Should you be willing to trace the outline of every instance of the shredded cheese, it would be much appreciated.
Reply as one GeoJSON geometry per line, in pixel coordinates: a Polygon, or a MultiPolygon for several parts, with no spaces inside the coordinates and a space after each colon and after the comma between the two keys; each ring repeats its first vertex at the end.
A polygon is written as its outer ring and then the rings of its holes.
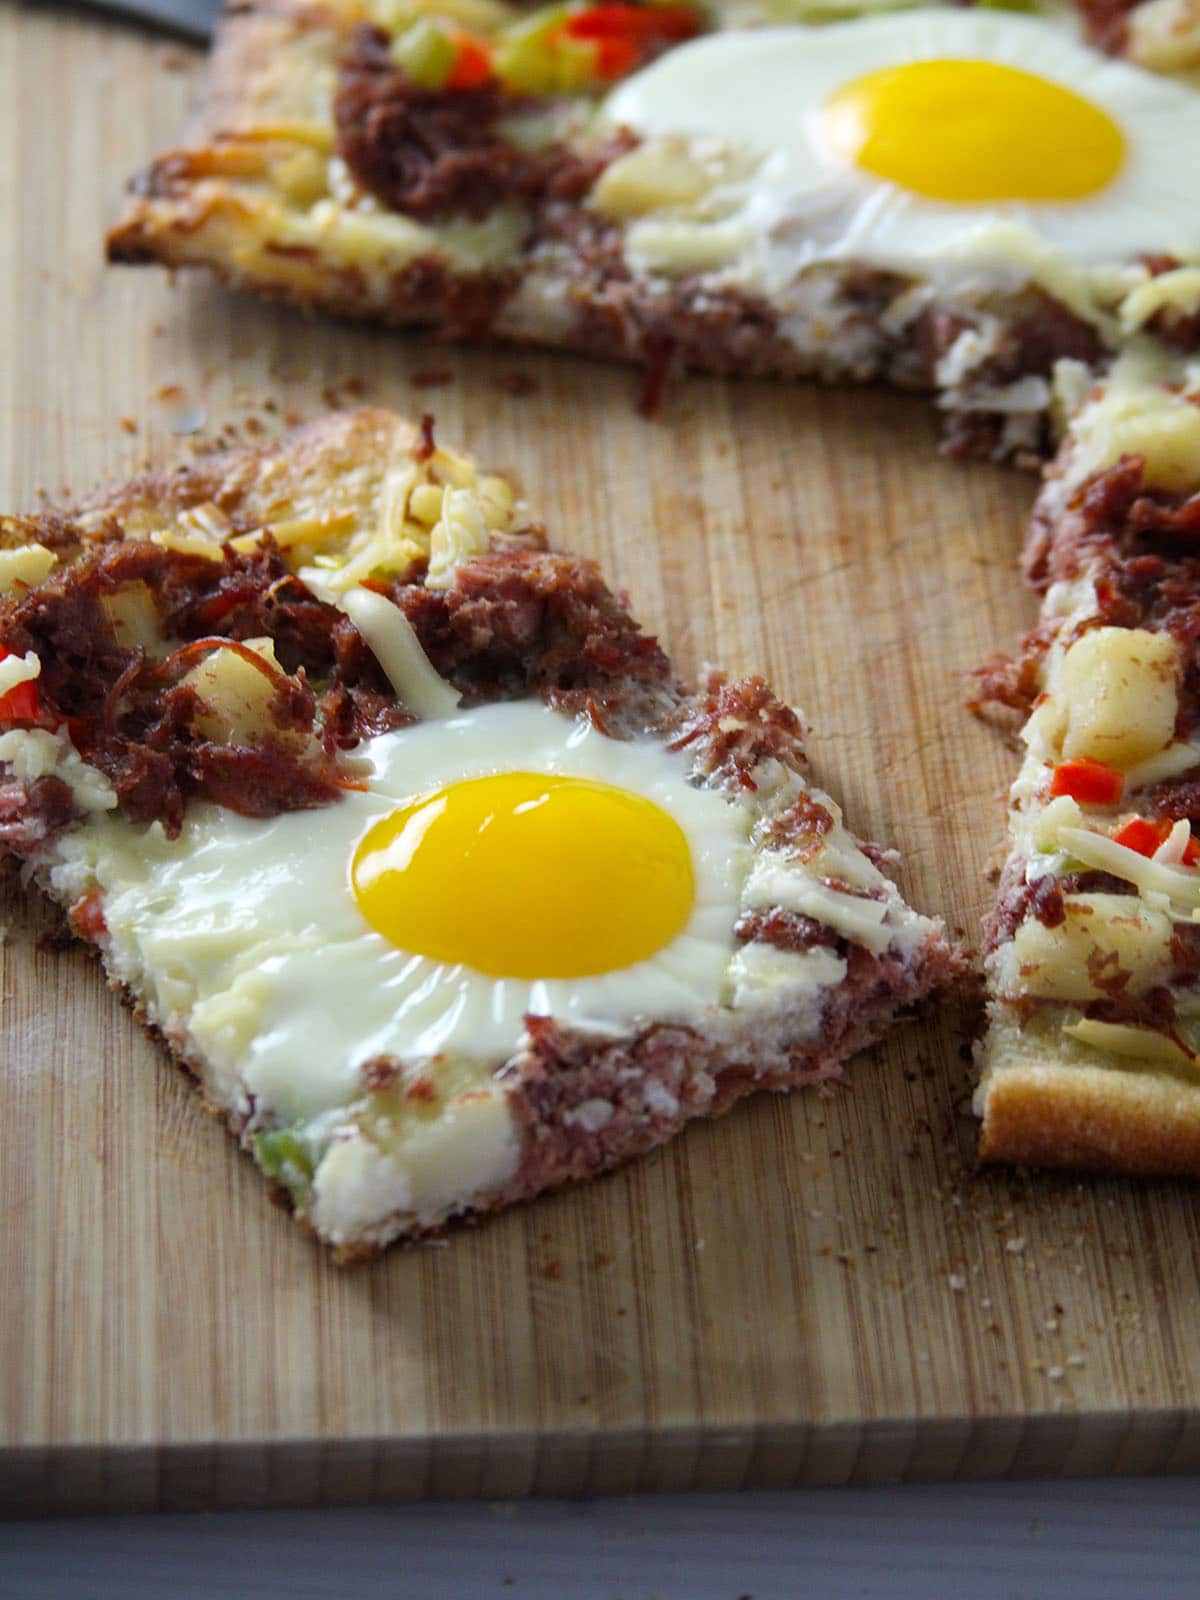
{"type": "Polygon", "coordinates": [[[1142,892],[1154,891],[1166,895],[1174,904],[1193,909],[1200,909],[1200,873],[1146,857],[1106,836],[1082,828],[1060,828],[1059,839],[1072,856],[1086,865],[1109,873],[1133,884],[1142,892]]]}
{"type": "Polygon", "coordinates": [[[421,718],[430,719],[451,715],[458,707],[460,695],[436,671],[425,654],[414,630],[402,611],[383,596],[359,587],[339,598],[339,604],[354,623],[376,657],[396,692],[406,705],[421,718]]]}
{"type": "Polygon", "coordinates": [[[1124,1058],[1159,1062],[1191,1068],[1196,1066],[1196,1060],[1168,1035],[1146,1027],[1108,1023],[1084,1017],[1076,1022],[1064,1025],[1062,1030],[1065,1035],[1079,1042],[1124,1058]]]}

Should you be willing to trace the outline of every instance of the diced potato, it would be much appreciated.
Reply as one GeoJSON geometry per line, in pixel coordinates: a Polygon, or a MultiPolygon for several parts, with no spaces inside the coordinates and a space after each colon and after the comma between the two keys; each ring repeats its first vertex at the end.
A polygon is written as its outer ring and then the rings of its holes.
{"type": "Polygon", "coordinates": [[[165,640],[159,625],[157,611],[148,584],[139,580],[126,585],[112,593],[101,596],[101,606],[111,626],[118,644],[127,649],[141,649],[151,658],[167,653],[165,640]]]}
{"type": "Polygon", "coordinates": [[[682,276],[720,270],[734,264],[747,244],[748,236],[746,224],[738,219],[715,222],[694,221],[672,217],[654,218],[648,217],[632,224],[627,235],[627,256],[640,270],[671,276],[682,276]]]}
{"type": "Polygon", "coordinates": [[[515,500],[513,488],[506,479],[496,476],[487,476],[479,481],[478,492],[482,513],[489,527],[505,532],[511,524],[515,500]]]}
{"type": "Polygon", "coordinates": [[[1089,757],[1124,771],[1164,749],[1173,739],[1177,708],[1177,689],[1181,668],[1179,648],[1170,634],[1104,626],[1084,634],[1069,647],[1061,663],[1055,697],[1066,707],[1067,723],[1062,748],[1064,758],[1089,757]]]}
{"type": "Polygon", "coordinates": [[[367,16],[376,25],[392,31],[410,24],[415,15],[430,14],[453,21],[469,31],[487,34],[496,31],[510,20],[510,11],[497,0],[367,0],[367,16]]]}
{"type": "Polygon", "coordinates": [[[38,543],[32,543],[10,549],[0,550],[0,594],[8,594],[21,587],[32,587],[44,580],[56,564],[57,558],[53,551],[38,543]]]}
{"type": "Polygon", "coordinates": [[[714,179],[712,166],[699,157],[689,140],[675,136],[650,140],[619,158],[606,168],[592,194],[592,204],[602,215],[621,221],[643,216],[651,212],[693,203],[711,189],[714,179]]]}
{"type": "Polygon", "coordinates": [[[1078,802],[1066,795],[1054,799],[1039,813],[1034,822],[1032,832],[1032,840],[1038,851],[1053,852],[1060,848],[1058,836],[1059,829],[1063,827],[1080,827],[1084,825],[1084,818],[1078,802]]]}
{"type": "Polygon", "coordinates": [[[281,190],[294,205],[306,209],[329,194],[328,161],[323,153],[310,147],[303,146],[288,151],[273,161],[271,174],[281,190]]]}
{"type": "Polygon", "coordinates": [[[440,519],[444,490],[442,486],[437,484],[422,484],[413,490],[409,500],[409,510],[412,517],[419,522],[430,527],[440,519]]]}
{"type": "MultiPolygon", "coordinates": [[[[218,648],[184,676],[182,682],[195,690],[203,703],[203,709],[195,718],[195,727],[206,739],[230,745],[254,744],[269,728],[267,709],[276,691],[270,679],[233,650],[218,648]]],[[[273,642],[268,638],[245,640],[246,647],[278,669],[273,642]]]]}
{"type": "Polygon", "coordinates": [[[1127,51],[1129,58],[1141,66],[1160,72],[1176,72],[1200,66],[1200,0],[1148,0],[1133,9],[1129,16],[1127,51]]]}
{"type": "Polygon", "coordinates": [[[1021,923],[1011,944],[1000,949],[997,974],[1003,993],[1011,997],[1027,996],[1079,1002],[1100,998],[1127,973],[1129,978],[1120,991],[1127,995],[1138,995],[1165,981],[1172,968],[1172,923],[1166,913],[1148,910],[1135,896],[1095,894],[1064,896],[1066,921],[1050,929],[1034,919],[1021,923]]]}
{"type": "Polygon", "coordinates": [[[1200,268],[1187,266],[1153,276],[1127,295],[1120,305],[1119,315],[1124,332],[1135,332],[1160,312],[1174,312],[1186,317],[1194,315],[1200,308],[1200,268]]]}
{"type": "MultiPolygon", "coordinates": [[[[1084,476],[1107,467],[1127,454],[1143,457],[1146,483],[1172,491],[1191,492],[1200,484],[1200,410],[1194,394],[1178,392],[1168,384],[1172,369],[1127,353],[1118,360],[1100,396],[1082,411],[1073,426],[1076,442],[1075,471],[1084,476]]],[[[1163,292],[1159,279],[1139,285],[1121,305],[1121,320],[1131,326],[1164,306],[1156,303],[1163,292]]]]}
{"type": "Polygon", "coordinates": [[[28,651],[23,655],[7,654],[0,658],[0,697],[6,696],[21,684],[35,681],[40,675],[42,663],[34,651],[28,651]]]}

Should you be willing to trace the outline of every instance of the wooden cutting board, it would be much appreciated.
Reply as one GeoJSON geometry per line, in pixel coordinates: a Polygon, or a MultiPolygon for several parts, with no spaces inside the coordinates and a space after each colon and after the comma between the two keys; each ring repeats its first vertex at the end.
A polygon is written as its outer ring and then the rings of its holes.
{"type": "MultiPolygon", "coordinates": [[[[337,1270],[268,1200],[255,1171],[121,1009],[83,954],[54,952],[11,875],[6,883],[0,1096],[0,1502],[15,1511],[592,1491],[1200,1467],[1197,1191],[973,1169],[967,1003],[950,1001],[855,1063],[846,1090],[760,1098],[615,1176],[363,1269],[337,1270]]],[[[435,409],[442,436],[519,475],[559,542],[597,556],[691,673],[706,659],[766,673],[812,717],[814,766],[863,832],[901,847],[910,896],[974,937],[985,902],[1012,754],[961,710],[964,673],[1033,618],[1013,568],[1033,481],[1014,472],[941,460],[923,403],[888,394],[695,381],[677,387],[658,423],[636,416],[630,373],[553,357],[467,352],[302,317],[157,272],[105,268],[100,241],[126,176],[176,135],[200,58],[70,9],[7,3],[0,18],[0,350],[0,507],[15,509],[189,448],[241,423],[275,427],[267,402],[308,416],[355,389],[403,410],[435,409]],[[517,371],[537,385],[519,399],[504,384],[517,371]]]]}

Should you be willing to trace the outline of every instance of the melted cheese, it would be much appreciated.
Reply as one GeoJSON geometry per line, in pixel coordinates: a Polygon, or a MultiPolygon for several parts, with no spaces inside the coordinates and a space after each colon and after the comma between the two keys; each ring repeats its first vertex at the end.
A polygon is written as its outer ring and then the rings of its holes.
{"type": "Polygon", "coordinates": [[[383,596],[359,587],[337,598],[338,603],[354,623],[381,665],[398,697],[421,719],[449,716],[458,708],[460,695],[439,675],[425,654],[413,628],[400,608],[383,596]]]}

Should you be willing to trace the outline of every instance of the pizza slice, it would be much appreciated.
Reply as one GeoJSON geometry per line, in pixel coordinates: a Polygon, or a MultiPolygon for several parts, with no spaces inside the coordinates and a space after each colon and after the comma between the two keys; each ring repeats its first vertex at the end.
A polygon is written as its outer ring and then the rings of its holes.
{"type": "Polygon", "coordinates": [[[1026,551],[1026,573],[1044,593],[1041,618],[1015,661],[998,661],[982,673],[981,703],[1023,716],[1024,763],[1010,795],[1010,852],[987,929],[988,1029],[979,1051],[982,1074],[976,1098],[983,1158],[1137,1173],[1200,1174],[1200,838],[1200,666],[1200,364],[1170,366],[1147,350],[1128,352],[1085,403],[1041,495],[1026,551]]]}
{"type": "Polygon", "coordinates": [[[886,873],[894,858],[849,833],[835,802],[806,781],[802,721],[758,678],[685,688],[591,563],[552,551],[507,482],[436,444],[430,427],[371,410],[330,415],[267,446],[236,449],[52,512],[3,520],[0,556],[0,841],[99,952],[109,975],[312,1230],[347,1259],[599,1173],[668,1139],[690,1118],[718,1114],[751,1090],[838,1080],[845,1060],[961,966],[939,923],[911,911],[886,873]]]}
{"type": "Polygon", "coordinates": [[[1095,53],[1049,20],[987,9],[901,10],[822,26],[714,27],[696,0],[576,0],[535,10],[484,0],[248,0],[227,12],[218,40],[206,105],[187,143],[150,167],[108,239],[110,260],[209,267],[229,282],[307,306],[465,338],[530,342],[634,362],[644,368],[643,406],[653,411],[670,370],[884,381],[932,393],[948,417],[950,448],[999,456],[1048,449],[1061,403],[1052,383],[1056,361],[1100,367],[1134,334],[1186,351],[1200,346],[1200,229],[1183,152],[1200,148],[1200,99],[1192,88],[1095,53]]]}

